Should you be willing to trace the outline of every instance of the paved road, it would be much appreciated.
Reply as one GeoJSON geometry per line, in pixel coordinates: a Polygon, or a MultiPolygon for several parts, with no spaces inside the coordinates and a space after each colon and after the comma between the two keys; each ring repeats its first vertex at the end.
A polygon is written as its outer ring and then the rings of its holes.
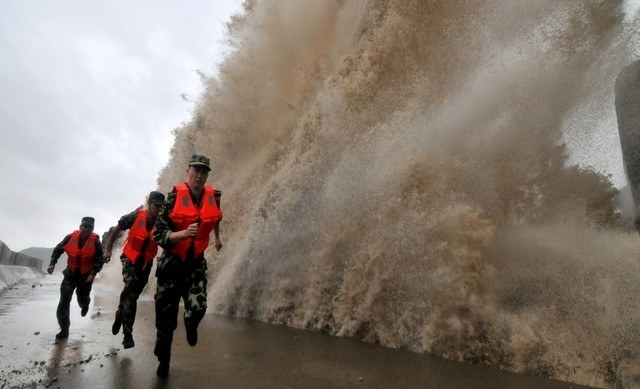
{"type": "Polygon", "coordinates": [[[113,336],[110,331],[119,291],[100,284],[99,280],[94,288],[92,304],[88,316],[81,318],[76,303],[72,301],[70,338],[56,345],[54,337],[58,330],[55,315],[61,275],[53,275],[3,291],[0,297],[0,388],[20,387],[27,388],[213,388],[462,388],[577,388],[581,386],[532,376],[516,374],[480,366],[465,364],[306,331],[208,314],[201,325],[199,342],[195,348],[188,347],[182,323],[175,334],[172,363],[169,377],[163,380],[156,377],[157,362],[152,352],[155,338],[153,303],[148,297],[140,302],[137,322],[134,328],[135,348],[124,350],[121,345],[121,335],[113,336]]]}

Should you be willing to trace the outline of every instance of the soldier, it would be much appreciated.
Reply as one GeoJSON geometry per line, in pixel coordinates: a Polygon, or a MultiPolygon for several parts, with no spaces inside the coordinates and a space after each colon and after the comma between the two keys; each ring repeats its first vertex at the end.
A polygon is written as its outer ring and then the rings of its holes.
{"type": "Polygon", "coordinates": [[[206,311],[207,289],[207,263],[203,253],[209,244],[211,230],[214,232],[214,247],[219,251],[222,247],[219,235],[219,222],[223,218],[219,206],[220,192],[205,184],[211,169],[209,159],[196,153],[191,159],[186,170],[188,181],[173,187],[158,215],[154,237],[158,243],[164,250],[156,267],[157,289],[155,297],[157,338],[154,353],[160,362],[156,374],[162,378],[168,375],[173,334],[177,326],[177,320],[180,298],[184,300],[184,322],[188,344],[193,347],[197,342],[197,328],[206,311]]]}
{"type": "Polygon", "coordinates": [[[66,252],[68,257],[67,266],[63,272],[64,277],[60,289],[60,298],[56,313],[57,318],[61,331],[55,336],[58,340],[68,338],[70,323],[70,302],[75,290],[82,317],[86,316],[91,299],[90,294],[94,278],[103,267],[103,253],[99,236],[93,232],[95,221],[93,217],[82,217],[80,228],[67,236],[53,249],[50,264],[47,270],[49,274],[53,273],[56,264],[62,253],[66,252]]]}
{"type": "Polygon", "coordinates": [[[153,230],[160,206],[164,203],[164,194],[153,190],[148,196],[147,209],[138,209],[121,217],[109,238],[104,256],[105,262],[109,262],[111,258],[113,245],[121,231],[129,230],[128,236],[123,246],[123,251],[121,257],[124,287],[121,293],[118,308],[112,328],[112,332],[115,336],[122,326],[124,338],[122,343],[125,349],[131,348],[135,346],[132,335],[137,307],[137,301],[148,281],[153,264],[153,260],[159,248],[152,236],[153,230]]]}

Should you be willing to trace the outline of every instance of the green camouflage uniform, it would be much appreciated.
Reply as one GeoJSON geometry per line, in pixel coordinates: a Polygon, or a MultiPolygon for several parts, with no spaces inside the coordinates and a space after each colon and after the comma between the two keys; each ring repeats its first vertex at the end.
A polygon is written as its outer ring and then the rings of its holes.
{"type": "MultiPolygon", "coordinates": [[[[118,310],[115,314],[121,319],[122,325],[123,333],[131,335],[133,330],[137,308],[137,301],[148,281],[152,266],[152,261],[144,268],[145,263],[144,254],[144,246],[141,250],[141,257],[136,260],[135,264],[123,253],[120,258],[122,263],[122,271],[124,286],[120,296],[118,310]]],[[[118,222],[119,228],[124,231],[129,229],[133,226],[138,214],[138,209],[129,214],[122,216],[118,222]]],[[[145,248],[147,243],[145,241],[145,248]]]]}
{"type": "MultiPolygon", "coordinates": [[[[170,359],[173,333],[177,327],[177,321],[180,299],[184,300],[184,320],[197,327],[206,312],[207,288],[207,264],[203,253],[194,258],[193,247],[189,250],[185,261],[170,252],[172,245],[169,238],[174,229],[173,223],[169,215],[173,209],[176,198],[176,193],[169,193],[164,204],[159,211],[155,227],[154,238],[164,250],[156,266],[157,288],[155,296],[157,339],[154,352],[160,361],[170,359]]],[[[199,203],[192,198],[195,204],[199,207],[199,203]]]]}
{"type": "MultiPolygon", "coordinates": [[[[73,272],[67,266],[63,272],[64,277],[60,287],[60,298],[56,313],[58,323],[62,331],[68,332],[70,325],[70,304],[75,289],[77,301],[81,308],[88,307],[91,301],[90,294],[92,287],[92,283],[85,282],[90,274],[94,276],[103,268],[103,252],[101,243],[98,237],[95,243],[96,252],[94,258],[94,268],[88,273],[80,275],[79,271],[73,272]]],[[[53,250],[51,258],[50,265],[56,265],[60,257],[64,251],[64,247],[72,237],[69,233],[53,250]]]]}

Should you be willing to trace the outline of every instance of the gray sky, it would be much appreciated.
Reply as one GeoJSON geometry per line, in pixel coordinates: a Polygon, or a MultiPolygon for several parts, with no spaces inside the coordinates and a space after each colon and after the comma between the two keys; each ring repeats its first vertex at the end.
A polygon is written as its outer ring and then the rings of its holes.
{"type": "Polygon", "coordinates": [[[190,119],[194,101],[202,90],[197,70],[214,76],[218,64],[229,49],[224,43],[225,22],[241,8],[241,0],[86,1],[74,0],[6,0],[0,2],[0,214],[0,239],[15,252],[30,247],[53,247],[68,233],[78,228],[82,216],[96,217],[96,232],[100,234],[117,222],[118,218],[144,202],[145,195],[155,188],[158,172],[166,164],[173,139],[172,130],[190,119]]]}
{"type": "MultiPolygon", "coordinates": [[[[191,118],[192,103],[200,93],[201,85],[197,70],[213,76],[228,47],[223,44],[225,24],[231,14],[241,11],[241,0],[136,0],[132,1],[112,0],[81,1],[77,0],[1,0],[0,5],[0,184],[0,239],[16,252],[29,247],[52,247],[79,225],[82,216],[88,215],[96,217],[96,232],[100,234],[116,223],[119,217],[143,203],[145,195],[155,188],[158,172],[166,164],[173,139],[172,130],[191,118]]],[[[625,182],[618,160],[613,171],[618,183],[625,182]]],[[[617,133],[610,131],[604,144],[617,146],[617,133]]],[[[640,0],[629,0],[630,15],[638,9],[640,0]]]]}

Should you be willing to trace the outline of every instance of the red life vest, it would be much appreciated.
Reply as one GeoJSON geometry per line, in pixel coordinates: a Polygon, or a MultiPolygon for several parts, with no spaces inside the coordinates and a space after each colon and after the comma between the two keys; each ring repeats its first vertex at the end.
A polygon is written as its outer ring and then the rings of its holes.
{"type": "Polygon", "coordinates": [[[79,249],[80,230],[76,230],[71,235],[70,239],[63,248],[68,256],[67,266],[74,274],[79,270],[79,274],[87,274],[93,269],[95,264],[94,259],[96,253],[96,249],[95,245],[99,238],[96,233],[91,233],[87,239],[83,247],[79,249]]]}
{"type": "Polygon", "coordinates": [[[146,227],[147,211],[140,209],[138,211],[136,219],[132,227],[130,228],[128,236],[123,246],[123,253],[134,265],[144,253],[144,269],[151,262],[157,253],[158,249],[157,242],[153,239],[152,235],[154,228],[152,228],[149,232],[146,227]],[[145,241],[148,241],[143,253],[142,251],[145,241]]]}
{"type": "Polygon", "coordinates": [[[173,209],[169,215],[177,232],[186,229],[190,224],[198,222],[199,224],[197,234],[195,238],[188,238],[181,241],[176,244],[171,248],[171,252],[185,261],[187,253],[191,246],[194,245],[194,255],[197,256],[204,252],[209,244],[210,234],[215,224],[221,220],[223,216],[217,205],[214,195],[214,189],[210,186],[205,186],[199,209],[196,207],[191,198],[190,191],[186,183],[174,186],[173,191],[177,195],[173,209]]]}

